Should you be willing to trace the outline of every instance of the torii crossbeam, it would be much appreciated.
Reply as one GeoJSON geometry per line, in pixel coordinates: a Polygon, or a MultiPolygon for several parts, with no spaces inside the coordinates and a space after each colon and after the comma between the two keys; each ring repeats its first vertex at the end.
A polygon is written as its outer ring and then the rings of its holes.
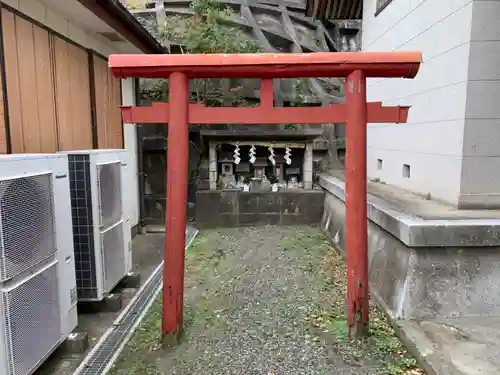
{"type": "Polygon", "coordinates": [[[122,107],[124,123],[168,123],[167,180],[167,201],[165,231],[162,334],[167,338],[176,342],[182,330],[183,311],[184,263],[188,170],[188,124],[216,124],[347,123],[346,180],[346,212],[347,304],[349,332],[354,336],[365,335],[368,329],[369,304],[368,299],[367,204],[367,174],[366,165],[367,123],[404,123],[407,119],[409,107],[384,107],[379,103],[366,103],[366,79],[371,77],[402,78],[414,78],[419,70],[422,55],[418,52],[359,52],[351,53],[269,54],[137,55],[111,55],[109,61],[109,66],[116,77],[169,78],[169,103],[155,103],[150,107],[122,107]],[[276,108],[273,103],[272,78],[296,78],[301,77],[346,77],[346,103],[312,108],[276,108]],[[189,104],[188,89],[188,80],[197,78],[262,78],[260,107],[211,108],[198,104],[189,104]]]}

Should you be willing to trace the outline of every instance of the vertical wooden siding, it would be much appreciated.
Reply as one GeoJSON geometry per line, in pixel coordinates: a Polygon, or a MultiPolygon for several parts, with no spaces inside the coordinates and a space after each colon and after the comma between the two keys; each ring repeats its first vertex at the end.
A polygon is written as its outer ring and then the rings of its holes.
{"type": "Polygon", "coordinates": [[[63,151],[83,149],[92,149],[92,127],[91,104],[90,98],[91,94],[90,87],[89,66],[88,55],[86,51],[58,37],[54,37],[55,82],[56,90],[56,101],[57,105],[56,110],[59,135],[59,150],[63,151]]]}
{"type": "Polygon", "coordinates": [[[57,150],[57,127],[55,113],[55,104],[53,78],[53,66],[51,58],[51,37],[47,31],[8,11],[3,8],[2,18],[7,91],[9,102],[9,113],[12,149],[12,153],[33,152],[53,152],[57,150]]]}
{"type": "MultiPolygon", "coordinates": [[[[7,132],[4,114],[5,116],[4,110],[5,112],[4,103],[3,90],[1,89],[2,85],[2,77],[0,74],[0,154],[3,154],[7,153],[8,149],[7,144],[8,144],[7,137],[7,132]]],[[[0,64],[0,69],[4,69],[3,68],[0,64]]]]}
{"type": "MultiPolygon", "coordinates": [[[[92,148],[91,88],[90,83],[88,54],[86,50],[64,40],[50,32],[7,10],[2,8],[2,20],[6,77],[12,150],[13,153],[23,153],[50,152],[92,148]]],[[[0,125],[0,153],[4,152],[5,136],[2,143],[2,137],[5,133],[0,125]]],[[[1,125],[4,117],[0,117],[1,125]]]]}
{"type": "Polygon", "coordinates": [[[97,129],[98,148],[123,148],[123,130],[120,107],[121,103],[121,81],[113,76],[108,66],[108,61],[98,56],[94,55],[94,74],[95,96],[95,105],[97,129]]]}

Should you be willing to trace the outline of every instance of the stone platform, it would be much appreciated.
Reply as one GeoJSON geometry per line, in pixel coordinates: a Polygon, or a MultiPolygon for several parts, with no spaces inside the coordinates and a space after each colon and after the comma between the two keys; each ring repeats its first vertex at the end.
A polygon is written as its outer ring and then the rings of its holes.
{"type": "Polygon", "coordinates": [[[258,191],[245,192],[238,190],[226,189],[228,190],[198,190],[196,197],[196,226],[201,229],[207,228],[270,224],[275,225],[287,225],[316,224],[320,222],[322,216],[325,193],[321,190],[283,189],[278,192],[258,191]]]}
{"type": "MultiPolygon", "coordinates": [[[[480,374],[499,374],[500,360],[492,354],[500,352],[500,219],[500,210],[461,210],[381,183],[369,182],[368,187],[368,230],[369,276],[371,296],[386,312],[403,338],[429,374],[449,375],[480,374]]],[[[320,184],[326,192],[323,216],[321,226],[341,251],[345,251],[345,187],[342,173],[320,176],[320,184]]]]}
{"type": "Polygon", "coordinates": [[[428,375],[498,375],[500,371],[500,317],[471,317],[467,318],[438,318],[422,320],[401,320],[393,322],[397,332],[405,344],[418,360],[428,375]]]}
{"type": "MultiPolygon", "coordinates": [[[[369,183],[368,212],[369,221],[368,228],[370,279],[372,291],[386,307],[389,314],[395,318],[457,317],[500,315],[500,295],[491,291],[500,289],[500,211],[463,211],[401,191],[394,187],[376,183],[369,183]],[[418,215],[412,213],[414,208],[418,215]]],[[[320,185],[326,190],[325,205],[322,226],[342,250],[345,245],[345,224],[344,183],[341,176],[324,176],[320,176],[320,185]]]]}

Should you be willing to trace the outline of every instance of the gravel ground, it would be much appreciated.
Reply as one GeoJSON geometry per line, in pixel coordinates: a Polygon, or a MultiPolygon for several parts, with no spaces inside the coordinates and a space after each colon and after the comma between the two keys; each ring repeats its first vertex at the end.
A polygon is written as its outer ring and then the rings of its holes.
{"type": "Polygon", "coordinates": [[[160,307],[157,303],[125,350],[112,373],[116,375],[154,374],[159,375],[262,375],[380,374],[376,362],[368,356],[358,355],[355,361],[351,359],[321,322],[328,305],[334,303],[331,298],[343,294],[342,289],[332,294],[336,287],[325,273],[325,264],[331,249],[317,228],[305,227],[282,227],[266,226],[202,232],[187,254],[187,263],[185,301],[185,333],[181,344],[174,348],[163,349],[159,343],[160,307]]]}

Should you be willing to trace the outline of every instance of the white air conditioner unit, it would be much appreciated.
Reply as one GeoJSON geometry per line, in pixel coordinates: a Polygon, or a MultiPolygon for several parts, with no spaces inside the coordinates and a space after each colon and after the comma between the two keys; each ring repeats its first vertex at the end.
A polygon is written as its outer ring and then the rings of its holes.
{"type": "Polygon", "coordinates": [[[39,366],[69,335],[77,327],[77,299],[71,218],[68,164],[67,158],[63,155],[56,154],[0,155],[0,359],[0,374],[25,375],[32,374],[39,366]]]}
{"type": "Polygon", "coordinates": [[[73,224],[76,276],[78,295],[79,301],[100,301],[122,280],[131,269],[131,259],[129,227],[125,213],[128,212],[124,195],[123,180],[126,156],[126,150],[101,149],[64,152],[68,157],[73,224]]]}

